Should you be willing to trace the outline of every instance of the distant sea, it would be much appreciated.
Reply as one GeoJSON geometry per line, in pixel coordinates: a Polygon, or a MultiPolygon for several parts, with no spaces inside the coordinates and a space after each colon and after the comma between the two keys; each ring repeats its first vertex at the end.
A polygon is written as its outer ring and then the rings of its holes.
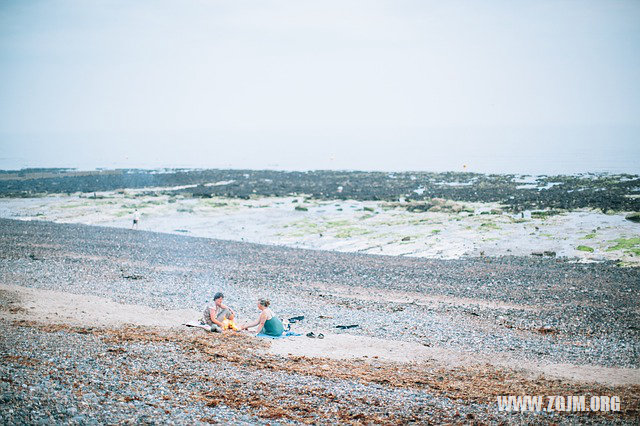
{"type": "Polygon", "coordinates": [[[375,134],[363,132],[300,132],[282,133],[266,132],[206,134],[188,133],[158,133],[151,135],[130,135],[126,137],[115,134],[31,135],[0,134],[0,169],[16,169],[34,167],[65,167],[83,170],[125,168],[208,168],[231,169],[411,171],[445,171],[539,175],[591,173],[621,173],[640,174],[640,128],[593,128],[573,129],[503,129],[498,132],[480,128],[428,130],[421,133],[385,130],[375,134]]]}

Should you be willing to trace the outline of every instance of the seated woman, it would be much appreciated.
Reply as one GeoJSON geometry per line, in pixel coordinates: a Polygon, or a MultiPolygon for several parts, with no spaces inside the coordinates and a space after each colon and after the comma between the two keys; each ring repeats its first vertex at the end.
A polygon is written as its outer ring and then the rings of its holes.
{"type": "Polygon", "coordinates": [[[259,317],[256,321],[243,325],[241,329],[247,329],[251,327],[258,326],[257,331],[258,334],[265,334],[269,336],[278,337],[285,331],[282,322],[273,313],[269,307],[271,301],[264,299],[260,299],[258,303],[258,308],[261,312],[259,317]]]}

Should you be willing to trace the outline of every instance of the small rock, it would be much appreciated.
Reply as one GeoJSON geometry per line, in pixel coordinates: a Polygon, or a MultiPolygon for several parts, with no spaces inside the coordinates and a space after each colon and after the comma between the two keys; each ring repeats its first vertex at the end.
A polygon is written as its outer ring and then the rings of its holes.
{"type": "Polygon", "coordinates": [[[636,223],[640,223],[640,212],[633,212],[635,213],[631,213],[626,216],[625,215],[625,219],[636,223]]]}

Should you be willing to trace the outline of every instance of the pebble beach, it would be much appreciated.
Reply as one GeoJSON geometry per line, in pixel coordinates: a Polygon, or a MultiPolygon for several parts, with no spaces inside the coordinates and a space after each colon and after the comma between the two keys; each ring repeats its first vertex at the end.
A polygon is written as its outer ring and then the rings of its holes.
{"type": "Polygon", "coordinates": [[[638,421],[640,393],[640,332],[637,203],[637,176],[528,177],[504,175],[336,172],[290,173],[262,171],[136,171],[77,172],[60,169],[0,173],[0,312],[2,368],[0,374],[2,424],[376,424],[489,423],[634,424],[638,421]],[[257,317],[256,300],[268,297],[274,311],[298,335],[269,341],[247,332],[212,333],[183,324],[197,322],[218,290],[244,323],[257,317]],[[509,395],[619,397],[620,410],[595,412],[558,409],[503,411],[497,399],[509,395]],[[141,221],[133,230],[130,221],[137,209],[141,221]]]}
{"type": "Polygon", "coordinates": [[[2,418],[5,423],[67,422],[72,423],[291,423],[520,422],[534,421],[553,422],[634,423],[638,414],[638,311],[639,269],[618,267],[613,263],[579,263],[556,259],[525,257],[471,258],[447,260],[309,250],[114,228],[32,221],[0,220],[2,293],[2,418]],[[75,324],[55,318],[64,310],[40,313],[30,299],[46,291],[98,298],[87,309],[104,301],[125,306],[139,306],[165,313],[178,312],[192,320],[218,290],[243,318],[254,318],[257,297],[270,297],[275,312],[284,319],[304,314],[305,319],[291,327],[301,335],[289,346],[241,333],[214,334],[173,323],[150,327],[129,317],[127,324],[83,323],[82,311],[75,314],[75,324]],[[498,413],[495,395],[542,391],[622,396],[623,413],[498,413]],[[371,341],[371,352],[354,351],[358,356],[341,356],[339,349],[351,337],[363,345],[371,341]],[[326,334],[327,356],[317,349],[320,342],[304,336],[309,332],[326,334]],[[394,355],[394,347],[415,352],[415,357],[394,355]],[[15,289],[28,288],[35,292],[29,298],[15,289]],[[358,325],[344,331],[337,325],[358,325]]]}

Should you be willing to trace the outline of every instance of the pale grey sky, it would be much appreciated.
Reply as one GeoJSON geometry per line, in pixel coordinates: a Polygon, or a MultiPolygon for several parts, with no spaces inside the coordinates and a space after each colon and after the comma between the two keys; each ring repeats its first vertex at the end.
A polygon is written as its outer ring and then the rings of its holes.
{"type": "Polygon", "coordinates": [[[150,167],[171,166],[304,169],[315,168],[458,170],[466,163],[472,171],[545,172],[572,161],[565,171],[630,169],[640,158],[640,1],[252,1],[0,1],[0,166],[150,167]]]}

